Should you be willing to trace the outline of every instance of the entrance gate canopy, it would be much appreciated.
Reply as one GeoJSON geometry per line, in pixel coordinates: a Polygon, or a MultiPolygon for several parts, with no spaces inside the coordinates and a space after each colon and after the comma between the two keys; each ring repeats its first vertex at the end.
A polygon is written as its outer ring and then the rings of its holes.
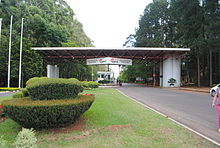
{"type": "MultiPolygon", "coordinates": [[[[85,47],[33,47],[32,49],[37,51],[41,55],[42,55],[45,60],[53,65],[47,65],[47,76],[57,78],[59,77],[59,69],[58,65],[53,64],[55,63],[57,64],[63,60],[60,59],[85,59],[102,58],[107,57],[116,58],[120,58],[133,60],[156,61],[160,62],[160,74],[159,72],[160,86],[163,87],[171,87],[168,81],[172,78],[176,80],[175,87],[179,87],[181,83],[181,71],[180,67],[181,63],[181,55],[190,50],[189,48],[147,48],[143,47],[133,48],[105,48],[85,47]]],[[[154,75],[155,78],[155,74],[154,75]]]]}
{"type": "Polygon", "coordinates": [[[51,61],[55,61],[59,59],[82,59],[101,58],[106,57],[123,58],[130,59],[135,60],[133,59],[144,60],[163,60],[169,58],[169,55],[173,55],[173,54],[177,55],[181,55],[186,52],[191,50],[188,48],[149,48],[145,47],[127,48],[106,48],[86,47],[33,47],[32,49],[37,51],[41,56],[43,56],[44,60],[51,61]]]}

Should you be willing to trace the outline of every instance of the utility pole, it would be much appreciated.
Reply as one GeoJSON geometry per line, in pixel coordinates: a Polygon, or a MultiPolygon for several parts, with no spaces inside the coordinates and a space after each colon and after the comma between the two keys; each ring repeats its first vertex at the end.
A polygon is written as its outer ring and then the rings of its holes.
{"type": "Polygon", "coordinates": [[[10,86],[10,69],[11,59],[10,61],[11,57],[11,43],[12,29],[12,24],[13,16],[11,16],[10,30],[10,34],[9,43],[9,51],[8,64],[8,89],[10,86]]]}
{"type": "Polygon", "coordinates": [[[19,88],[21,88],[21,69],[22,55],[22,45],[23,31],[23,20],[24,20],[22,17],[21,30],[21,35],[20,48],[20,55],[19,68],[19,88]]]}

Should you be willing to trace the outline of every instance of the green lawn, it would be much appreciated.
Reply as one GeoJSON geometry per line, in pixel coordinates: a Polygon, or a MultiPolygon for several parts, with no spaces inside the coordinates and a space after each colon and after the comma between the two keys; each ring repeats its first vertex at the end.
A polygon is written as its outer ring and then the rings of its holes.
{"type": "MultiPolygon", "coordinates": [[[[85,148],[83,147],[100,148],[104,147],[113,148],[117,147],[134,148],[148,147],[157,148],[197,148],[195,147],[202,148],[217,147],[217,146],[178,125],[164,117],[153,112],[124,96],[117,91],[113,89],[97,88],[99,89],[85,91],[85,93],[92,93],[96,95],[96,100],[92,106],[81,118],[80,124],[76,124],[75,127],[78,127],[83,130],[74,130],[74,126],[71,126],[67,128],[62,128],[55,130],[47,130],[37,131],[38,145],[39,148],[62,148],[60,147],[69,148],[76,147],[85,148]],[[70,132],[63,132],[68,131],[70,132]]],[[[14,140],[21,127],[11,120],[7,118],[6,122],[0,123],[0,135],[3,135],[5,140],[7,140],[9,147],[13,147],[14,140]]]]}
{"type": "Polygon", "coordinates": [[[11,96],[7,96],[1,97],[0,95],[0,103],[4,100],[11,99],[13,97],[11,96]]]}

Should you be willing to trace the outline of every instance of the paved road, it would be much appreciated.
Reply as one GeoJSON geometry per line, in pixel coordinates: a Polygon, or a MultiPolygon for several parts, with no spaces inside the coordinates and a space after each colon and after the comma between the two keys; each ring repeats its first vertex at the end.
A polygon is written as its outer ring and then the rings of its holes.
{"type": "Polygon", "coordinates": [[[218,121],[217,110],[211,107],[212,98],[208,94],[195,92],[191,92],[171,89],[166,88],[166,89],[157,88],[143,87],[136,85],[126,84],[122,84],[124,86],[116,88],[121,91],[130,97],[139,101],[157,110],[178,121],[203,134],[208,137],[220,143],[220,133],[217,132],[218,126],[218,121]]]}
{"type": "Polygon", "coordinates": [[[10,96],[16,92],[0,92],[0,97],[3,96],[10,96]]]}

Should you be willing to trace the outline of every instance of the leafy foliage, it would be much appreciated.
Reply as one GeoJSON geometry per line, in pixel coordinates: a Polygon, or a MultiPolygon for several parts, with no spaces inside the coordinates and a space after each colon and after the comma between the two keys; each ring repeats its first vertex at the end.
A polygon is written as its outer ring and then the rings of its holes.
{"type": "MultiPolygon", "coordinates": [[[[210,65],[211,62],[215,64],[220,62],[219,55],[220,57],[220,17],[219,0],[169,0],[171,1],[163,0],[154,0],[153,2],[146,6],[143,15],[141,15],[139,22],[139,28],[137,28],[136,33],[128,37],[125,46],[146,47],[175,47],[179,48],[184,47],[190,48],[191,50],[182,60],[182,77],[185,81],[185,83],[195,83],[200,84],[200,76],[201,78],[201,82],[203,85],[207,85],[212,81],[210,77],[213,75],[213,83],[218,83],[220,80],[219,70],[220,68],[220,64],[216,65],[218,66],[210,65]],[[211,68],[209,67],[213,68],[211,76],[209,72],[211,68]]],[[[132,79],[135,74],[132,73],[131,75],[127,72],[127,80],[132,79]]],[[[129,67],[123,72],[125,72],[131,69],[133,68],[129,67]]],[[[154,61],[149,61],[153,66],[154,61]]],[[[143,71],[146,76],[148,72],[143,71]]],[[[141,68],[137,70],[141,72],[141,68]]]]}
{"type": "Polygon", "coordinates": [[[14,93],[12,97],[15,98],[22,98],[30,96],[29,95],[27,88],[23,88],[21,91],[14,93]]]}
{"type": "Polygon", "coordinates": [[[7,141],[3,139],[3,136],[1,136],[0,139],[0,147],[2,148],[6,147],[6,143],[7,141]]]}
{"type": "Polygon", "coordinates": [[[42,100],[34,101],[30,99],[15,99],[4,101],[3,102],[3,109],[9,117],[24,127],[29,128],[43,128],[62,127],[68,125],[72,123],[83,113],[87,110],[89,109],[95,98],[94,96],[90,96],[80,95],[77,99],[55,100],[42,100]]]}
{"type": "Polygon", "coordinates": [[[81,81],[82,85],[85,89],[98,88],[99,87],[99,83],[92,81],[82,81],[82,83],[81,81]]]}
{"type": "Polygon", "coordinates": [[[19,132],[16,138],[16,143],[15,141],[16,148],[37,148],[37,139],[35,135],[36,135],[35,131],[31,128],[31,129],[22,128],[22,131],[19,132]]]}
{"type": "Polygon", "coordinates": [[[172,84],[175,83],[176,83],[176,79],[172,78],[171,77],[168,81],[168,83],[172,84]]]}
{"type": "MultiPolygon", "coordinates": [[[[74,19],[74,12],[67,3],[63,0],[16,0],[18,1],[10,0],[5,0],[0,2],[0,16],[3,20],[2,23],[0,59],[1,62],[0,67],[0,86],[6,86],[7,82],[8,51],[10,16],[13,15],[13,23],[12,42],[11,65],[11,86],[18,86],[18,76],[20,41],[20,30],[21,18],[24,18],[23,50],[22,67],[22,75],[23,85],[30,78],[43,75],[43,61],[41,57],[34,51],[30,49],[30,47],[57,46],[92,46],[91,41],[87,36],[84,31],[82,25],[78,20],[74,19]]],[[[64,63],[62,67],[66,67],[69,65],[64,63]]],[[[70,77],[75,77],[75,75],[71,75],[70,77]]],[[[83,77],[79,79],[87,79],[83,77]]],[[[83,68],[88,69],[87,66],[83,68]]]]}
{"type": "Polygon", "coordinates": [[[32,100],[45,100],[58,99],[75,98],[78,94],[79,93],[83,91],[83,89],[82,85],[78,82],[74,81],[76,80],[67,79],[45,78],[41,79],[43,78],[38,79],[34,78],[34,79],[38,80],[37,81],[30,83],[30,80],[27,87],[27,89],[29,94],[32,100]]]}
{"type": "Polygon", "coordinates": [[[18,91],[20,92],[16,92],[15,95],[14,93],[12,97],[15,98],[23,98],[24,96],[22,92],[23,91],[18,91]]]}
{"type": "Polygon", "coordinates": [[[147,78],[152,77],[152,73],[153,69],[152,71],[154,65],[155,64],[151,63],[146,64],[143,62],[134,61],[132,66],[126,66],[120,74],[119,79],[125,82],[135,82],[137,77],[144,79],[145,83],[147,80],[147,78]]]}

